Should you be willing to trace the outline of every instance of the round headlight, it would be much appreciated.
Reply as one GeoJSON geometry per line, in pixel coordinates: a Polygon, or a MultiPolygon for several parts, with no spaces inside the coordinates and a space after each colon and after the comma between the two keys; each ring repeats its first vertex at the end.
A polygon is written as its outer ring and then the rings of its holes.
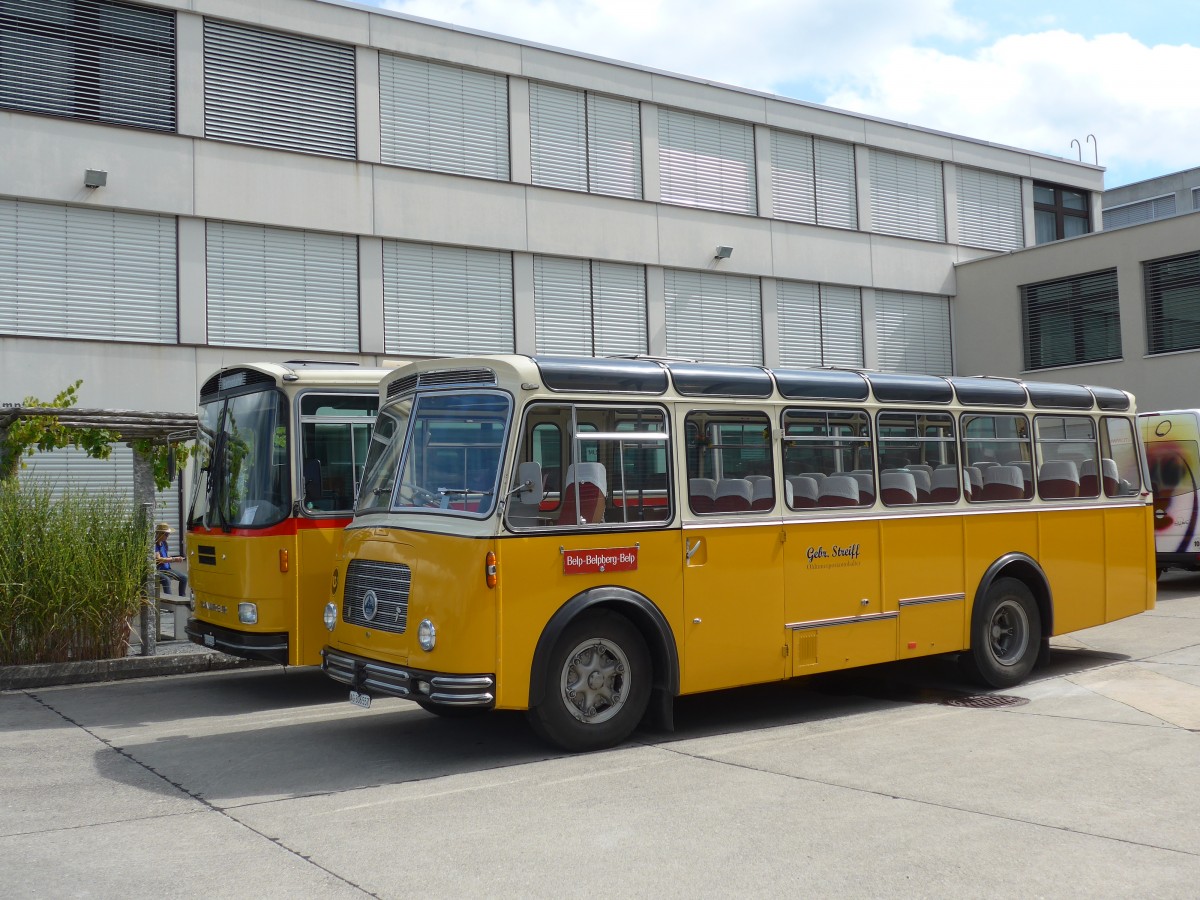
{"type": "Polygon", "coordinates": [[[423,619],[418,626],[418,641],[420,646],[424,651],[428,652],[433,650],[436,644],[436,629],[433,623],[428,619],[423,619]]]}
{"type": "Polygon", "coordinates": [[[324,607],[323,619],[327,630],[332,631],[335,626],[337,618],[337,608],[335,603],[331,602],[324,607]]]}

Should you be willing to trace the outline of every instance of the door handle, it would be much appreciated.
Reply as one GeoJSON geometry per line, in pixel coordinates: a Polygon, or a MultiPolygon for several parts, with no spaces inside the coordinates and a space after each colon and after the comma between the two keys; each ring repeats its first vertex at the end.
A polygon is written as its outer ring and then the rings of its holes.
{"type": "Polygon", "coordinates": [[[697,538],[694,544],[689,544],[685,538],[686,555],[685,558],[688,562],[693,557],[700,547],[701,545],[702,538],[697,538]]]}

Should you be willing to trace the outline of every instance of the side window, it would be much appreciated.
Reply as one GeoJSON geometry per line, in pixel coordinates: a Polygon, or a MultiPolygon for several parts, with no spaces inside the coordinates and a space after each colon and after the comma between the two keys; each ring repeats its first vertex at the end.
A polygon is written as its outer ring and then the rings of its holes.
{"type": "Polygon", "coordinates": [[[1056,416],[1038,415],[1035,420],[1038,466],[1037,484],[1039,495],[1044,499],[1066,499],[1098,496],[1096,427],[1093,418],[1082,416],[1056,416]]]}
{"type": "Polygon", "coordinates": [[[764,413],[693,411],[686,418],[689,505],[693,513],[733,513],[772,510],[775,505],[776,489],[774,485],[770,419],[764,413]]]}
{"type": "Polygon", "coordinates": [[[1127,419],[1115,417],[1107,417],[1102,420],[1100,474],[1105,495],[1109,497],[1125,497],[1139,495],[1141,488],[1141,480],[1139,460],[1133,422],[1127,419]]]}
{"type": "Polygon", "coordinates": [[[870,506],[876,493],[873,470],[869,418],[866,412],[853,410],[826,410],[794,409],[783,413],[783,457],[785,500],[790,509],[870,506]]]}
{"type": "Polygon", "coordinates": [[[987,502],[1029,499],[1033,497],[1032,456],[1029,422],[1023,415],[987,415],[963,414],[961,421],[963,444],[964,478],[970,482],[969,499],[974,502],[987,502]]]}
{"type": "Polygon", "coordinates": [[[524,504],[517,493],[506,504],[506,522],[514,529],[549,527],[575,528],[667,522],[672,516],[669,468],[670,450],[667,416],[662,408],[630,406],[598,406],[548,403],[532,405],[526,413],[517,463],[536,462],[541,469],[542,495],[539,504],[524,504]]]}
{"type": "Polygon", "coordinates": [[[331,513],[346,514],[352,509],[361,479],[370,429],[378,403],[377,394],[365,395],[333,395],[305,394],[300,399],[302,472],[303,476],[302,495],[305,510],[312,514],[331,513]]]}
{"type": "Polygon", "coordinates": [[[959,477],[953,417],[946,413],[881,412],[878,417],[878,450],[881,500],[888,506],[956,502],[960,495],[959,477]]]}

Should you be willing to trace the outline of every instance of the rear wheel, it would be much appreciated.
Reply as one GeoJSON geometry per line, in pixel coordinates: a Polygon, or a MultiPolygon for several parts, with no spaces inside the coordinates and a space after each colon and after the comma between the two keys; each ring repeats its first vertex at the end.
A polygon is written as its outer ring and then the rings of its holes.
{"type": "Polygon", "coordinates": [[[531,727],[545,740],[571,752],[593,751],[615,745],[630,735],[639,723],[647,707],[652,681],[650,657],[642,636],[627,619],[608,610],[584,615],[567,626],[555,644],[548,663],[544,700],[528,712],[531,727]]]}
{"type": "Polygon", "coordinates": [[[1042,627],[1037,605],[1029,588],[1017,578],[998,578],[989,588],[984,598],[982,607],[973,618],[970,650],[962,658],[966,671],[974,679],[992,688],[1008,688],[1020,683],[1028,677],[1037,660],[1042,640],[1042,627]]]}

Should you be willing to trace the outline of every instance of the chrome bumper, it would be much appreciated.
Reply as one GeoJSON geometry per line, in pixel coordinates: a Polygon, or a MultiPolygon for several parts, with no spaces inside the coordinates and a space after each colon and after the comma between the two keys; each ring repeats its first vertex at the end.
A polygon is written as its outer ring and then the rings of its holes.
{"type": "Polygon", "coordinates": [[[342,652],[326,646],[322,651],[322,669],[330,677],[368,694],[379,694],[460,707],[493,708],[495,703],[495,676],[486,674],[472,675],[453,675],[391,665],[342,652]]]}

